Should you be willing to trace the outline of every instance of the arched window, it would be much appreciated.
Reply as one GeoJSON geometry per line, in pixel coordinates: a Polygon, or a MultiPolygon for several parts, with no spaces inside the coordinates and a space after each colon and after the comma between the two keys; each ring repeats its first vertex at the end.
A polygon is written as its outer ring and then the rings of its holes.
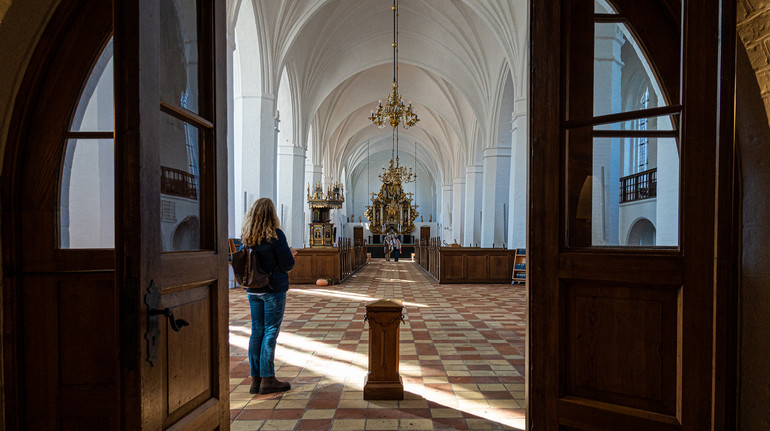
{"type": "Polygon", "coordinates": [[[59,248],[114,248],[114,123],[113,58],[112,39],[104,48],[81,92],[80,98],[72,115],[68,131],[65,135],[66,143],[63,156],[59,193],[59,248]]]}
{"type": "Polygon", "coordinates": [[[576,241],[575,246],[632,246],[625,241],[632,222],[640,218],[649,219],[658,229],[657,246],[678,246],[679,228],[679,176],[680,164],[677,143],[676,117],[680,109],[671,104],[646,53],[625,16],[619,13],[609,1],[597,0],[594,4],[594,57],[592,69],[593,79],[592,116],[587,119],[589,112],[574,113],[582,120],[570,126],[570,133],[590,133],[582,130],[583,124],[589,125],[593,141],[592,149],[584,155],[590,157],[590,165],[578,167],[582,155],[575,154],[569,161],[575,174],[575,188],[579,188],[580,203],[575,202],[575,222],[570,226],[583,232],[573,232],[568,236],[576,241]]]}

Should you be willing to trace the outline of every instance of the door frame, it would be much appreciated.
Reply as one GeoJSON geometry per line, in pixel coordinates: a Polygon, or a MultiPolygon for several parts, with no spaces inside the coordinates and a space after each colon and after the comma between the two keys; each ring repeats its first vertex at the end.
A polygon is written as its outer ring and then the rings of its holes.
{"type": "MultiPolygon", "coordinates": [[[[2,352],[3,374],[3,424],[8,430],[24,429],[24,372],[22,314],[24,264],[23,260],[24,242],[21,231],[24,176],[25,165],[35,163],[28,160],[30,136],[35,128],[34,117],[44,104],[46,110],[58,118],[65,118],[65,123],[49,124],[52,135],[59,134],[59,139],[54,143],[48,142],[44,145],[65,145],[64,133],[70,124],[66,123],[81,91],[80,86],[88,76],[94,59],[88,58],[92,54],[98,55],[112,32],[110,20],[95,23],[84,20],[83,9],[88,0],[78,0],[59,4],[53,8],[53,13],[34,49],[24,73],[13,108],[3,159],[3,172],[0,188],[3,196],[2,219],[2,257],[3,261],[1,290],[3,311],[2,352]],[[74,83],[78,84],[69,86],[63,99],[51,95],[64,95],[64,91],[51,90],[58,83],[74,83]],[[60,65],[65,57],[82,67],[56,68],[57,61],[60,65]],[[66,50],[78,46],[77,56],[66,50]],[[70,97],[74,90],[74,99],[70,97]]],[[[103,261],[102,266],[114,266],[114,258],[103,261]]],[[[44,251],[50,258],[54,250],[44,251]]],[[[112,251],[100,254],[114,256],[112,251]]]]}
{"type": "MultiPolygon", "coordinates": [[[[6,413],[18,411],[19,391],[18,370],[20,366],[18,352],[20,340],[16,331],[18,327],[18,285],[15,273],[18,263],[20,239],[14,228],[19,219],[13,212],[21,197],[17,192],[20,167],[19,163],[29,125],[28,121],[52,54],[61,42],[60,37],[68,28],[68,17],[74,12],[76,2],[64,2],[58,6],[36,47],[24,74],[12,113],[3,162],[2,190],[4,198],[2,226],[3,276],[2,290],[4,311],[2,342],[4,398],[4,425],[9,429],[18,428],[18,422],[14,422],[14,416],[6,413]]],[[[715,341],[715,372],[725,377],[717,387],[717,414],[722,406],[724,423],[729,423],[731,409],[734,418],[735,388],[735,365],[734,328],[737,324],[737,279],[733,274],[739,265],[736,257],[740,236],[735,209],[740,208],[739,195],[734,193],[739,183],[732,178],[720,176],[718,186],[720,190],[732,191],[731,197],[720,196],[718,213],[728,220],[730,229],[720,229],[717,241],[729,244],[717,258],[717,322],[725,322],[725,326],[718,325],[715,341]]],[[[527,380],[542,366],[533,367],[530,354],[533,340],[548,335],[542,328],[531,329],[528,324],[527,357],[527,380]]],[[[528,321],[535,313],[547,311],[548,305],[538,294],[536,282],[529,291],[528,321]]],[[[543,406],[528,410],[528,417],[548,407],[543,401],[544,394],[532,394],[529,381],[527,385],[528,406],[543,402],[543,406]]],[[[530,169],[547,166],[552,162],[550,154],[532,153],[529,163],[530,169]]],[[[552,218],[559,208],[549,207],[547,201],[545,206],[530,209],[528,220],[535,214],[552,218]]],[[[553,263],[553,257],[546,252],[554,250],[534,248],[542,269],[553,263]]],[[[531,199],[535,191],[544,191],[554,183],[529,182],[529,195],[531,199]]],[[[535,67],[554,67],[559,58],[549,58],[535,67]]],[[[726,46],[736,37],[734,32],[722,31],[726,46]]],[[[547,134],[532,138],[531,145],[554,136],[547,134]]],[[[730,148],[721,147],[720,157],[731,157],[730,148]]],[[[731,136],[733,130],[721,127],[722,136],[731,136]]],[[[550,278],[541,271],[539,283],[547,282],[550,278]]],[[[558,31],[554,31],[552,43],[559,46],[558,31]]],[[[558,82],[550,89],[558,95],[558,82]]],[[[537,1],[533,1],[531,10],[535,10],[537,1]]],[[[535,259],[535,253],[530,250],[530,258],[535,259]]],[[[533,263],[531,271],[539,271],[533,263]]],[[[533,79],[533,85],[545,85],[542,81],[535,84],[533,79]]],[[[547,237],[546,232],[538,232],[543,237],[547,237]]],[[[724,103],[729,106],[729,100],[725,99],[724,103]]],[[[533,235],[528,237],[532,244],[533,235]]],[[[546,382],[550,378],[542,376],[546,382]]],[[[545,121],[541,118],[533,121],[545,121]]]]}
{"type": "MultiPolygon", "coordinates": [[[[36,126],[33,122],[35,114],[41,107],[57,112],[61,118],[69,119],[93,62],[81,56],[97,55],[113,32],[113,17],[94,23],[83,19],[83,6],[95,4],[110,8],[110,3],[90,0],[72,0],[52,6],[50,19],[42,23],[44,30],[33,48],[29,63],[23,68],[22,79],[12,108],[10,125],[3,156],[3,173],[0,183],[3,198],[2,213],[2,283],[0,287],[3,331],[0,335],[0,360],[3,365],[0,428],[11,430],[24,429],[24,405],[25,395],[22,318],[23,238],[19,228],[22,219],[21,208],[25,198],[22,192],[27,154],[31,147],[29,137],[36,126]],[[69,57],[73,64],[83,67],[51,68],[55,63],[74,51],[83,55],[69,57]],[[73,83],[71,91],[58,93],[50,91],[54,83],[73,83]],[[53,105],[46,94],[54,94],[53,105]]],[[[142,312],[146,311],[137,287],[134,298],[124,290],[120,297],[120,357],[114,359],[121,364],[117,390],[121,405],[118,426],[127,429],[141,429],[143,416],[142,377],[138,364],[131,365],[129,356],[138,359],[142,345],[146,345],[140,325],[146,321],[142,312]],[[126,400],[139,400],[126,408],[126,400]]],[[[215,132],[222,143],[216,154],[217,174],[215,182],[219,188],[226,187],[226,126],[226,79],[222,78],[216,84],[216,123],[222,125],[215,132]]],[[[217,415],[219,423],[229,423],[229,357],[228,341],[226,335],[217,340],[219,375],[226,376],[213,391],[222,399],[221,408],[205,410],[208,420],[217,415]]],[[[216,73],[220,78],[225,76],[226,35],[223,2],[217,1],[215,41],[216,47],[216,73]]],[[[224,274],[223,285],[227,287],[227,243],[226,226],[217,230],[213,250],[205,253],[218,258],[217,273],[224,274]]],[[[213,306],[227,329],[228,304],[226,291],[223,300],[216,300],[213,306]]],[[[63,136],[69,124],[65,121],[45,125],[61,134],[57,146],[65,143],[63,136]]],[[[219,203],[213,216],[222,225],[227,221],[226,206],[219,203]]],[[[42,161],[50,169],[58,169],[58,151],[53,147],[51,160],[42,161]]],[[[100,253],[110,257],[100,260],[100,265],[116,266],[114,251],[100,253]]],[[[199,422],[183,420],[173,426],[196,426],[199,422]]],[[[122,279],[115,277],[116,288],[126,287],[122,279]]],[[[226,193],[217,193],[217,199],[227,201],[226,193]]]]}
{"type": "MultiPolygon", "coordinates": [[[[699,399],[698,406],[686,405],[680,417],[684,429],[709,423],[713,430],[735,427],[737,374],[737,309],[740,228],[739,223],[740,202],[739,183],[735,166],[734,115],[735,2],[728,0],[710,2],[710,8],[683,8],[688,52],[681,54],[684,62],[683,72],[690,84],[689,113],[686,107],[682,118],[716,118],[711,131],[691,128],[687,139],[702,138],[702,142],[716,142],[712,155],[714,168],[707,187],[713,186],[714,211],[705,222],[698,223],[707,233],[711,227],[714,236],[705,235],[705,240],[693,241],[695,223],[680,224],[680,238],[690,238],[679,242],[686,281],[706,284],[713,296],[697,306],[713,312],[706,328],[684,328],[690,335],[696,329],[707,329],[694,341],[700,352],[711,347],[711,357],[697,362],[711,373],[710,391],[705,391],[710,402],[699,399]],[[722,23],[715,24],[708,15],[716,7],[721,7],[722,23]],[[705,23],[720,38],[692,30],[705,23]],[[706,74],[697,69],[705,65],[720,64],[720,76],[712,66],[706,74]],[[710,252],[698,248],[712,244],[714,251],[712,260],[702,258],[710,252]],[[718,96],[718,106],[696,102],[718,96]],[[710,416],[703,422],[699,422],[698,414],[710,416]],[[698,95],[696,91],[711,92],[708,96],[698,95]],[[700,261],[688,258],[700,254],[700,261]],[[709,411],[697,410],[707,404],[709,411]],[[702,59],[692,53],[704,54],[702,59]]],[[[530,146],[528,194],[528,258],[531,264],[527,289],[527,381],[526,388],[528,429],[556,430],[567,424],[559,422],[559,399],[564,393],[563,383],[560,379],[560,332],[565,322],[560,322],[560,255],[564,250],[562,216],[565,178],[561,173],[565,155],[556,150],[564,138],[561,127],[566,95],[566,60],[562,55],[564,43],[562,1],[531,0],[530,5],[530,146]],[[559,171],[559,175],[539,174],[559,171]]],[[[662,35],[671,34],[672,22],[678,35],[678,22],[664,20],[658,24],[664,28],[647,26],[643,42],[666,40],[662,35]]],[[[676,14],[677,1],[663,0],[636,5],[629,3],[628,15],[638,12],[638,7],[650,7],[676,14]]],[[[671,65],[662,64],[657,70],[664,84],[672,84],[671,65]]],[[[693,374],[686,370],[684,388],[705,387],[693,382],[693,374]]],[[[681,181],[693,185],[694,172],[686,173],[683,161],[681,181]]],[[[680,221],[689,208],[684,205],[692,196],[680,196],[680,221]]],[[[678,100],[679,89],[673,87],[672,100],[678,100]]],[[[691,159],[703,156],[692,150],[688,155],[691,159]]],[[[662,54],[659,46],[650,55],[662,54]]]]}

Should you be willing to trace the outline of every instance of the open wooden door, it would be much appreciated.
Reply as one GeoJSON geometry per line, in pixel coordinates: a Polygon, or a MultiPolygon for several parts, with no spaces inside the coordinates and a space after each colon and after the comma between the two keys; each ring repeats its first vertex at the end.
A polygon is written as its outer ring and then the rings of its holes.
{"type": "Polygon", "coordinates": [[[531,3],[531,149],[529,189],[528,372],[528,430],[718,430],[723,400],[719,401],[719,353],[725,340],[716,328],[719,292],[733,276],[723,277],[722,253],[728,253],[732,223],[730,213],[732,170],[732,109],[735,3],[731,1],[535,0],[531,3]]]}
{"type": "Polygon", "coordinates": [[[120,330],[124,359],[124,416],[127,429],[229,429],[228,303],[226,182],[225,2],[212,0],[114,1],[114,44],[116,75],[116,258],[122,317],[120,330]]]}

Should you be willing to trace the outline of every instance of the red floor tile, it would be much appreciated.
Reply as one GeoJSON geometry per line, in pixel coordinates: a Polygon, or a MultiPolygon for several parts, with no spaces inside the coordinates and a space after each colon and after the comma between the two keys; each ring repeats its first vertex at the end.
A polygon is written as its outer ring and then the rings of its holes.
{"type": "Polygon", "coordinates": [[[304,420],[300,420],[297,425],[294,429],[297,430],[318,431],[322,431],[331,429],[332,425],[332,419],[306,419],[304,420]]]}
{"type": "Polygon", "coordinates": [[[335,411],[334,418],[337,419],[362,419],[367,417],[367,409],[348,409],[340,408],[335,411]]]}

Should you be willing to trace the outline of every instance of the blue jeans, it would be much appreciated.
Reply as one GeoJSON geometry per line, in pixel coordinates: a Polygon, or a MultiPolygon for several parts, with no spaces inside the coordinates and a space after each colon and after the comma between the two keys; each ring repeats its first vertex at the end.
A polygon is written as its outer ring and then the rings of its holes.
{"type": "Polygon", "coordinates": [[[286,291],[259,295],[248,294],[251,313],[252,326],[248,352],[251,376],[258,377],[271,377],[275,375],[274,362],[276,342],[284,314],[286,299],[286,291]]]}
{"type": "Polygon", "coordinates": [[[400,253],[400,250],[398,249],[394,249],[394,259],[397,263],[398,262],[400,253]]]}

